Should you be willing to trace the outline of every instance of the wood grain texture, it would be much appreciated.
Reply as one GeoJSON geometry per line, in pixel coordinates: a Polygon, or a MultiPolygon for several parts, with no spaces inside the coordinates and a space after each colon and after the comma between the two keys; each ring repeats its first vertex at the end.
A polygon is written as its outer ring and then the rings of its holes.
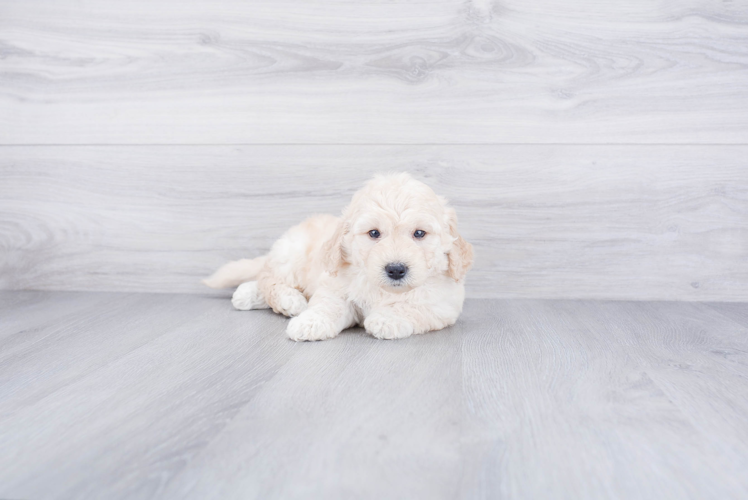
{"type": "Polygon", "coordinates": [[[0,11],[0,144],[48,144],[419,143],[743,143],[748,133],[748,5],[742,1],[693,0],[652,2],[648,0],[625,2],[486,0],[423,2],[379,0],[357,1],[135,0],[124,5],[113,0],[2,2],[0,11]]]}
{"type": "Polygon", "coordinates": [[[463,388],[468,410],[463,437],[465,457],[463,491],[473,492],[465,498],[738,498],[748,485],[742,472],[748,464],[746,452],[731,445],[742,440],[748,427],[739,416],[745,408],[745,350],[748,331],[690,304],[590,302],[492,301],[481,309],[469,307],[462,318],[467,335],[463,336],[463,388]],[[743,351],[730,361],[716,352],[726,349],[743,351]]]}
{"type": "Polygon", "coordinates": [[[283,331],[284,318],[271,314],[254,315],[249,323],[246,316],[233,314],[226,299],[189,296],[107,294],[115,306],[105,309],[92,307],[90,311],[40,330],[51,342],[27,342],[18,354],[0,361],[3,372],[0,406],[0,447],[4,450],[0,475],[0,498],[152,498],[163,486],[163,482],[180,471],[221,429],[286,360],[294,354],[294,344],[277,334],[283,331]],[[107,457],[106,449],[117,451],[107,457]]]}
{"type": "Polygon", "coordinates": [[[656,299],[748,301],[748,147],[586,146],[537,145],[533,146],[412,146],[54,147],[0,147],[0,287],[8,289],[95,290],[205,293],[199,280],[227,260],[263,254],[283,231],[314,212],[339,213],[356,189],[376,171],[408,170],[454,201],[459,214],[461,233],[476,246],[476,262],[467,284],[471,297],[514,297],[656,299]]]}
{"type": "Polygon", "coordinates": [[[460,334],[458,327],[424,336],[417,336],[404,343],[382,343],[358,330],[342,334],[336,342],[299,346],[304,352],[290,360],[249,404],[242,408],[226,429],[202,451],[166,489],[163,497],[177,499],[226,498],[393,498],[454,498],[459,489],[461,462],[460,334]]]}
{"type": "Polygon", "coordinates": [[[748,304],[513,300],[469,300],[458,323],[451,329],[398,341],[378,341],[355,329],[325,343],[295,344],[282,335],[286,320],[267,311],[235,312],[227,299],[194,295],[33,292],[0,292],[0,318],[15,312],[14,304],[47,305],[48,310],[25,315],[29,325],[0,326],[1,339],[18,338],[15,352],[0,359],[0,497],[66,499],[199,499],[510,498],[638,499],[643,498],[739,499],[748,496],[748,420],[748,328],[723,314],[722,308],[746,315],[748,304]],[[74,316],[63,313],[69,304],[78,304],[74,316]]]}
{"type": "Polygon", "coordinates": [[[733,304],[708,304],[714,309],[721,313],[721,314],[730,318],[743,326],[748,327],[748,308],[742,303],[737,303],[733,304]]]}

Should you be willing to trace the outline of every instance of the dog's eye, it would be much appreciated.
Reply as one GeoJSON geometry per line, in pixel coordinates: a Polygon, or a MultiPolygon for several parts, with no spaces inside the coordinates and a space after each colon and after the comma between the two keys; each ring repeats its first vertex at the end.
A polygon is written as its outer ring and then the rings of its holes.
{"type": "Polygon", "coordinates": [[[422,230],[416,230],[413,235],[414,237],[418,239],[422,239],[426,234],[426,232],[422,230]]]}
{"type": "Polygon", "coordinates": [[[381,235],[379,231],[377,229],[373,229],[368,232],[369,236],[374,239],[378,239],[381,235]]]}

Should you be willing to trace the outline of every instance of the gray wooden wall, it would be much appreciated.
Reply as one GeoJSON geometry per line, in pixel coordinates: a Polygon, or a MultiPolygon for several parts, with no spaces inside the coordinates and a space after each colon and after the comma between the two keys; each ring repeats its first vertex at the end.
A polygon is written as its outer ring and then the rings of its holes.
{"type": "Polygon", "coordinates": [[[748,0],[507,1],[289,0],[33,0],[0,2],[0,288],[204,292],[198,280],[226,260],[262,254],[285,228],[313,212],[338,212],[361,183],[376,171],[408,170],[454,201],[465,237],[476,245],[477,259],[469,280],[470,297],[556,297],[748,301],[748,0]]]}

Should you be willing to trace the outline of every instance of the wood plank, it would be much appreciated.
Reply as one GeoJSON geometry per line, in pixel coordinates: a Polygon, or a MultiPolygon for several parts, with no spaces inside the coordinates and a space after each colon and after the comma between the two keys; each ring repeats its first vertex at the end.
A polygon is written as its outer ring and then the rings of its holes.
{"type": "MultiPolygon", "coordinates": [[[[694,408],[676,405],[652,371],[661,372],[682,359],[683,351],[668,348],[669,333],[639,320],[639,312],[650,303],[625,303],[625,313],[615,303],[602,310],[595,302],[495,301],[484,303],[471,302],[462,317],[469,335],[463,335],[463,372],[467,414],[463,434],[465,464],[462,489],[465,498],[738,498],[748,493],[748,486],[740,479],[748,449],[739,437],[748,429],[745,422],[722,432],[714,432],[722,419],[709,412],[707,425],[700,425],[691,418],[694,408]],[[739,463],[724,455],[724,446],[732,446],[739,463]],[[623,323],[640,325],[637,333],[616,326],[623,323]],[[662,346],[671,358],[658,357],[655,346],[662,346]]],[[[721,405],[736,403],[728,393],[748,391],[745,381],[733,377],[726,383],[718,370],[701,373],[706,382],[723,390],[714,395],[721,405]]],[[[713,335],[722,333],[714,324],[703,336],[701,347],[706,355],[713,335]]],[[[700,392],[691,401],[703,412],[712,398],[700,392]]],[[[686,304],[672,304],[674,312],[690,306],[686,304]]],[[[686,384],[675,384],[678,390],[687,390],[686,384]]]]}
{"type": "MultiPolygon", "coordinates": [[[[99,295],[116,304],[98,313],[88,311],[48,329],[51,343],[28,342],[20,354],[0,358],[0,371],[18,375],[33,398],[6,397],[16,378],[0,379],[0,498],[188,498],[215,499],[462,498],[744,498],[748,492],[743,472],[748,466],[748,362],[748,330],[707,304],[630,302],[514,300],[469,300],[458,324],[446,330],[400,341],[379,341],[353,329],[328,342],[295,344],[282,335],[287,320],[268,311],[236,312],[226,300],[203,296],[156,294],[76,294],[96,307],[99,295]],[[41,375],[34,379],[22,375],[36,371],[41,375]]],[[[70,294],[48,293],[45,300],[67,302],[70,294]]]]}
{"type": "Polygon", "coordinates": [[[709,306],[719,312],[723,315],[728,317],[745,327],[748,327],[748,304],[744,303],[735,303],[731,304],[719,303],[710,303],[709,306]]]}
{"type": "Polygon", "coordinates": [[[399,0],[336,1],[254,0],[131,1],[125,6],[113,0],[2,2],[0,20],[3,32],[0,89],[0,142],[4,144],[80,144],[387,143],[391,144],[452,143],[743,143],[748,133],[748,9],[744,2],[697,0],[655,3],[639,0],[624,4],[578,0],[559,5],[549,0],[529,3],[518,0],[448,0],[428,3],[399,0]]]}
{"type": "Polygon", "coordinates": [[[62,294],[54,294],[44,291],[0,291],[0,349],[5,350],[15,343],[20,342],[27,342],[29,338],[42,331],[47,327],[58,322],[69,320],[96,308],[106,308],[109,301],[116,300],[109,294],[74,292],[62,294]]]}
{"type": "Polygon", "coordinates": [[[598,322],[605,321],[611,338],[624,338],[629,340],[620,346],[623,351],[642,362],[645,372],[655,382],[669,402],[676,406],[703,438],[705,448],[719,457],[716,462],[723,473],[722,484],[734,493],[722,495],[731,498],[738,498],[748,493],[748,480],[743,473],[748,466],[748,425],[744,416],[748,410],[748,329],[726,318],[705,304],[681,304],[664,302],[622,303],[598,303],[598,322]],[[615,323],[603,318],[617,317],[615,323]]]}
{"type": "MultiPolygon", "coordinates": [[[[269,312],[241,313],[233,310],[228,301],[207,297],[163,294],[143,297],[79,325],[67,325],[65,333],[56,334],[54,345],[38,345],[22,359],[0,361],[0,365],[12,373],[30,373],[35,368],[43,373],[55,372],[60,379],[45,376],[30,385],[41,398],[0,399],[1,414],[0,423],[0,498],[152,498],[211,440],[298,349],[282,333],[286,320],[269,312]]],[[[3,379],[3,390],[17,381],[3,379]]]]}
{"type": "Polygon", "coordinates": [[[460,423],[461,415],[460,380],[460,340],[464,329],[459,325],[452,328],[395,342],[381,342],[356,330],[342,334],[333,341],[300,346],[303,351],[290,360],[262,390],[206,448],[165,489],[163,497],[177,499],[200,498],[246,499],[295,498],[343,499],[354,498],[394,498],[452,499],[458,491],[461,471],[460,423]]]}
{"type": "Polygon", "coordinates": [[[262,255],[285,229],[313,213],[339,213],[355,190],[376,171],[407,170],[453,200],[460,217],[461,233],[476,246],[476,263],[467,283],[469,297],[517,297],[748,301],[748,146],[511,146],[280,146],[0,147],[0,289],[95,290],[206,293],[199,280],[227,260],[262,255]]]}
{"type": "Polygon", "coordinates": [[[172,295],[126,294],[63,293],[54,295],[53,301],[66,305],[67,314],[59,315],[56,307],[26,315],[27,326],[21,331],[0,339],[0,415],[6,415],[33,404],[56,391],[139,348],[161,335],[194,320],[200,310],[195,307],[205,303],[205,297],[172,295]],[[88,308],[73,308],[69,306],[68,295],[76,295],[79,302],[87,302],[88,308]],[[101,342],[102,335],[106,335],[108,342],[101,342]]]}

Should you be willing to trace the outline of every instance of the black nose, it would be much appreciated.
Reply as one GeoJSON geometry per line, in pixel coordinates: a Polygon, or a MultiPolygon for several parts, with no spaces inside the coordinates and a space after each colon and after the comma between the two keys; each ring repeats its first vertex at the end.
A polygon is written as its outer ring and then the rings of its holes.
{"type": "Polygon", "coordinates": [[[385,266],[385,270],[389,278],[396,280],[400,280],[404,278],[407,273],[408,269],[406,265],[401,263],[390,263],[385,266]]]}

